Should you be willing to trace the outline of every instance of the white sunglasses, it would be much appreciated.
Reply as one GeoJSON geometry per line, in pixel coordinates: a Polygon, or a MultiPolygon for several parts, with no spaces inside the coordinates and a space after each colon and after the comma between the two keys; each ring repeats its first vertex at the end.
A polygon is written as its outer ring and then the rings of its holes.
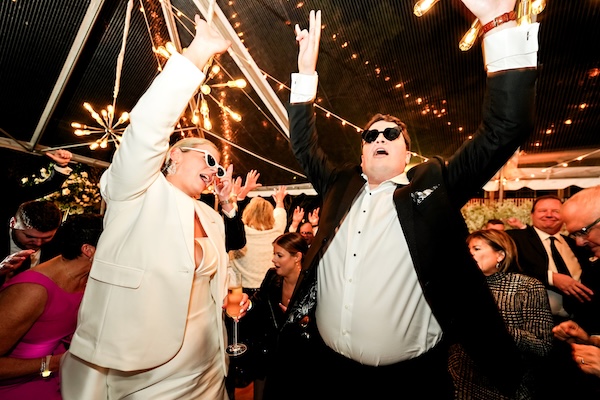
{"type": "Polygon", "coordinates": [[[207,166],[211,168],[216,168],[217,170],[216,177],[222,178],[226,176],[226,170],[222,166],[218,164],[215,158],[206,150],[198,148],[188,147],[180,147],[181,152],[192,151],[203,152],[207,166]]]}

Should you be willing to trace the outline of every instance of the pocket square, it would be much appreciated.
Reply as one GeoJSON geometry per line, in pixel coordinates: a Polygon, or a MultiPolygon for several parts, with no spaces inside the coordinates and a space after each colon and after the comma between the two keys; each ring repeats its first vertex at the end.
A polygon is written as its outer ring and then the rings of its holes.
{"type": "Polygon", "coordinates": [[[416,191],[411,193],[411,196],[414,202],[418,205],[420,204],[436,190],[441,185],[437,184],[431,188],[423,190],[424,191],[416,191]]]}

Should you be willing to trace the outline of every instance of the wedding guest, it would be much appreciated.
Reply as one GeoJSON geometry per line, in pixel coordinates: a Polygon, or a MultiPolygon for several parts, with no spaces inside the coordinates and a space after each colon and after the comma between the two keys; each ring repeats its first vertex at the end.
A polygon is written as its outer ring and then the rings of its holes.
{"type": "Polygon", "coordinates": [[[98,239],[102,230],[102,216],[93,214],[76,214],[71,216],[60,227],[57,238],[60,255],[52,259],[21,273],[8,281],[0,291],[0,397],[4,400],[42,399],[47,400],[61,400],[59,366],[76,326],[78,309],[83,295],[98,239]]]}
{"type": "Polygon", "coordinates": [[[561,214],[567,230],[572,238],[574,238],[579,246],[587,247],[594,253],[595,257],[600,258],[600,185],[584,189],[566,200],[561,209],[561,214]]]}
{"type": "Polygon", "coordinates": [[[314,108],[318,78],[316,68],[321,28],[321,13],[311,11],[308,31],[296,27],[296,38],[299,43],[298,74],[293,74],[289,110],[291,148],[322,201],[318,232],[308,252],[281,333],[279,350],[287,361],[276,377],[267,381],[266,386],[275,385],[272,398],[389,398],[397,396],[400,387],[404,396],[442,399],[452,397],[452,383],[447,371],[447,341],[457,340],[500,390],[513,395],[520,383],[522,368],[518,349],[506,327],[483,276],[464,244],[468,232],[460,210],[510,157],[532,132],[537,58],[537,23],[517,26],[515,21],[503,16],[514,10],[515,0],[462,0],[488,30],[483,37],[488,88],[483,104],[483,121],[478,130],[450,159],[433,158],[404,172],[410,156],[410,138],[405,124],[397,118],[379,114],[370,121],[363,132],[361,165],[334,166],[327,157],[327,150],[319,147],[314,108]],[[295,358],[294,349],[305,339],[298,327],[307,316],[312,351],[295,358]],[[302,377],[302,390],[290,394],[289,376],[302,377]]]}
{"type": "MultiPolygon", "coordinates": [[[[194,137],[184,138],[168,148],[169,139],[181,114],[205,77],[201,71],[213,55],[225,52],[229,44],[196,15],[196,36],[183,54],[174,54],[131,112],[130,123],[109,167],[100,179],[101,193],[106,202],[105,229],[100,239],[78,317],[78,324],[69,350],[61,364],[63,398],[67,400],[96,399],[227,399],[225,380],[227,369],[226,342],[223,309],[227,293],[226,276],[228,258],[224,224],[241,222],[229,200],[233,167],[226,169],[219,165],[220,154],[216,146],[208,140],[194,137]],[[209,205],[198,200],[202,192],[212,185],[222,203],[223,217],[209,205]]],[[[242,302],[242,316],[249,306],[246,294],[242,302]]]]}
{"type": "MultiPolygon", "coordinates": [[[[310,212],[308,216],[307,220],[304,220],[304,215],[305,213],[303,208],[299,206],[294,209],[292,216],[292,221],[288,229],[289,232],[298,232],[301,225],[305,225],[305,231],[307,231],[308,226],[304,224],[309,224],[312,232],[312,236],[316,235],[318,229],[319,219],[319,212],[321,208],[317,207],[310,212]]],[[[304,239],[307,239],[306,235],[304,239]]]]}
{"type": "MultiPolygon", "coordinates": [[[[0,176],[0,186],[8,195],[3,197],[3,205],[0,209],[0,221],[7,224],[0,231],[0,258],[9,257],[0,264],[0,285],[5,281],[7,273],[16,274],[10,272],[19,267],[21,262],[27,260],[32,252],[23,248],[14,239],[9,239],[12,233],[8,226],[10,220],[15,217],[20,205],[26,202],[36,200],[59,190],[72,172],[69,164],[72,159],[72,153],[64,149],[59,149],[52,151],[48,151],[44,153],[52,162],[44,168],[49,172],[49,176],[39,182],[30,184],[22,182],[24,179],[29,180],[29,176],[34,175],[39,171],[30,169],[26,174],[26,178],[22,177],[21,168],[18,178],[14,173],[10,173],[10,166],[6,166],[0,176]]],[[[26,263],[24,270],[56,255],[56,253],[46,253],[47,257],[40,260],[40,253],[36,253],[31,260],[32,264],[26,263]]]]}
{"type": "Polygon", "coordinates": [[[14,276],[55,256],[57,252],[49,247],[60,225],[62,218],[62,213],[53,202],[45,200],[31,200],[21,204],[14,215],[10,219],[7,229],[3,229],[0,238],[0,256],[5,257],[0,264],[0,284],[7,278],[14,276]]]}
{"type": "MultiPolygon", "coordinates": [[[[537,369],[551,350],[553,319],[544,285],[537,279],[521,274],[508,272],[510,266],[518,271],[518,259],[516,247],[513,240],[505,232],[494,229],[475,231],[467,237],[467,244],[470,252],[485,276],[487,284],[494,298],[506,325],[521,354],[524,365],[528,365],[514,399],[532,399],[536,396],[540,383],[536,375],[537,369]]],[[[483,370],[476,365],[461,344],[454,344],[450,347],[449,370],[453,378],[455,389],[455,399],[507,399],[486,376],[483,370]]]]}
{"type": "Polygon", "coordinates": [[[589,253],[586,249],[578,248],[574,240],[560,233],[564,224],[561,213],[562,200],[554,195],[544,195],[536,198],[533,203],[531,211],[532,226],[527,226],[523,229],[512,229],[507,231],[517,245],[522,273],[534,277],[545,284],[551,307],[556,323],[572,318],[575,312],[585,304],[591,301],[593,294],[592,290],[582,282],[583,271],[590,268],[589,253]]]}
{"type": "Polygon", "coordinates": [[[285,186],[279,186],[272,196],[275,203],[275,207],[266,199],[262,197],[253,197],[243,210],[242,215],[246,239],[246,244],[242,249],[229,251],[230,266],[241,273],[244,290],[251,295],[251,291],[258,289],[271,265],[272,245],[273,240],[284,232],[287,220],[287,213],[283,202],[287,194],[285,186]]]}
{"type": "MultiPolygon", "coordinates": [[[[252,367],[254,378],[254,400],[263,400],[265,382],[271,369],[279,369],[287,365],[287,360],[275,360],[274,355],[274,350],[278,339],[279,331],[285,320],[285,314],[301,270],[302,261],[308,250],[308,245],[303,237],[298,233],[292,233],[288,232],[281,235],[272,242],[272,268],[268,270],[258,290],[252,297],[253,309],[246,318],[253,326],[251,345],[251,350],[255,355],[252,360],[252,367]]],[[[302,348],[297,348],[298,353],[302,353],[302,348]]]]}

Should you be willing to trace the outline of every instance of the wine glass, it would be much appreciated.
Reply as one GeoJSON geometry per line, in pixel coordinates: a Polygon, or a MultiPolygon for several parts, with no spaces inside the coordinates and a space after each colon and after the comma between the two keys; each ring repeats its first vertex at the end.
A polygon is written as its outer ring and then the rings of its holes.
{"type": "Polygon", "coordinates": [[[243,298],[242,285],[242,277],[240,272],[233,269],[230,266],[227,273],[228,289],[228,303],[226,309],[226,314],[233,319],[233,343],[227,347],[226,351],[231,356],[238,356],[246,352],[247,348],[245,344],[237,342],[239,317],[241,308],[240,304],[243,298]]]}

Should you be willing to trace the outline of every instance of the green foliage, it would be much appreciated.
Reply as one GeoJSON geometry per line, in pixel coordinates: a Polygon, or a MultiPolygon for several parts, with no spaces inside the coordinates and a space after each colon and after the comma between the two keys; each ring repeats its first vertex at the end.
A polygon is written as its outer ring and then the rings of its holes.
{"type": "MultiPolygon", "coordinates": [[[[64,183],[61,190],[44,197],[44,199],[54,201],[61,210],[70,214],[93,213],[99,213],[101,205],[101,198],[99,186],[99,172],[94,170],[85,170],[81,164],[75,164],[71,174],[64,183]]],[[[33,185],[43,181],[49,177],[52,171],[52,165],[50,169],[42,168],[39,173],[22,179],[22,185],[33,185]]]]}
{"type": "Polygon", "coordinates": [[[530,213],[531,215],[532,200],[523,201],[518,204],[511,199],[506,199],[501,202],[496,201],[487,203],[472,201],[462,208],[461,212],[466,222],[469,232],[472,232],[483,228],[489,219],[499,219],[504,221],[507,229],[512,229],[505,221],[511,217],[515,217],[525,224],[531,224],[530,213]]]}

